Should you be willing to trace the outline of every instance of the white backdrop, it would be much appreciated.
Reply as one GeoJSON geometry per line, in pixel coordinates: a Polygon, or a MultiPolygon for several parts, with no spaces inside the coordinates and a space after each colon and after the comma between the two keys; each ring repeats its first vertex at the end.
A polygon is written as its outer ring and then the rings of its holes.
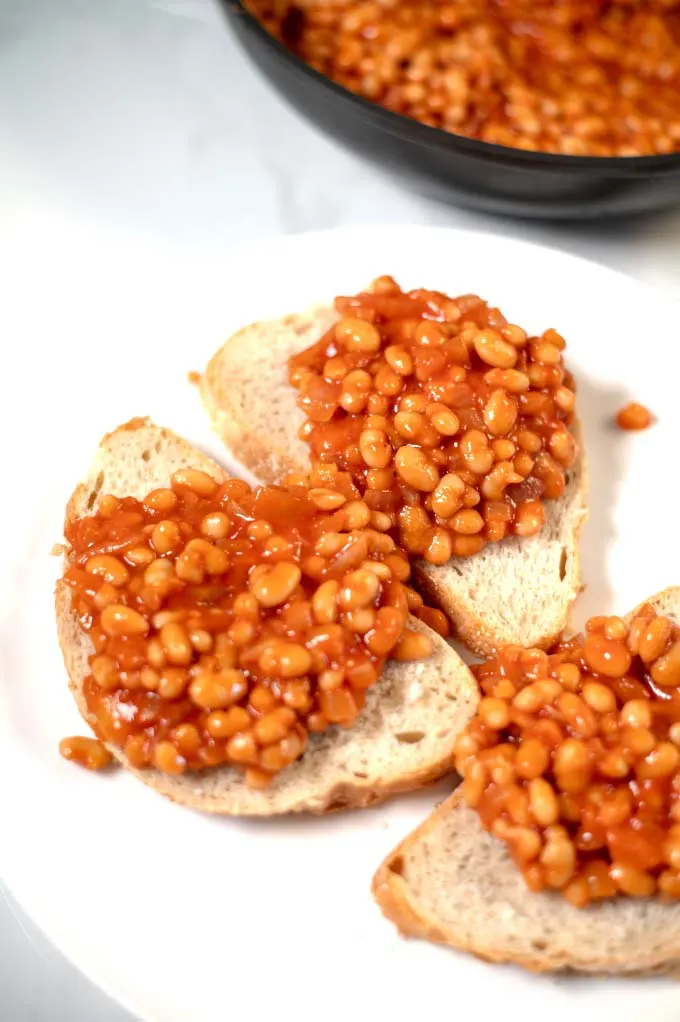
{"type": "MultiPolygon", "coordinates": [[[[680,210],[631,223],[558,227],[499,220],[448,208],[407,192],[311,129],[286,107],[250,67],[232,39],[214,0],[0,0],[0,262],[56,239],[75,224],[103,234],[149,238],[196,253],[271,234],[354,224],[407,222],[481,227],[552,244],[623,269],[680,296],[680,210]]],[[[17,923],[0,895],[0,1016],[10,1022],[121,1022],[129,1016],[108,1003],[54,953],[25,920],[17,923]]],[[[8,351],[8,339],[1,339],[0,350],[8,351]]],[[[30,257],[23,265],[30,274],[30,257]]]]}

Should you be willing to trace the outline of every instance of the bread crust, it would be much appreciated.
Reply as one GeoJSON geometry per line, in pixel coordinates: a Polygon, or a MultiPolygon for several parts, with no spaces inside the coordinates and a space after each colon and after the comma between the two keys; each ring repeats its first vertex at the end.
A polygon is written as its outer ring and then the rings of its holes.
{"type": "MultiPolygon", "coordinates": [[[[121,749],[106,743],[117,761],[147,785],[176,802],[211,814],[265,816],[283,813],[305,813],[320,814],[373,805],[395,794],[427,785],[452,770],[453,732],[450,743],[439,743],[439,754],[429,762],[379,778],[352,776],[346,771],[331,779],[322,792],[311,787],[308,797],[293,797],[286,793],[285,774],[289,777],[297,765],[287,768],[266,792],[255,792],[248,789],[240,774],[232,768],[222,767],[209,771],[210,785],[205,785],[202,773],[172,777],[154,769],[138,770],[131,767],[121,749]],[[220,781],[228,777],[232,786],[238,778],[239,798],[225,797],[220,781]]],[[[139,451],[167,448],[222,481],[228,476],[219,465],[168,430],[157,427],[148,419],[136,418],[103,437],[88,478],[77,486],[67,505],[66,523],[94,508],[116,449],[122,443],[139,443],[139,451]]],[[[84,678],[83,663],[93,648],[72,612],[70,588],[60,579],[55,589],[55,608],[59,641],[72,692],[83,719],[92,726],[82,690],[84,678]]],[[[461,727],[473,713],[477,702],[477,686],[468,669],[444,641],[420,622],[412,620],[412,627],[429,633],[435,645],[435,657],[447,670],[447,683],[460,700],[461,727]]],[[[389,683],[385,679],[415,667],[394,664],[376,686],[376,701],[378,687],[389,683]]],[[[65,566],[69,563],[68,549],[64,557],[65,566]]]]}
{"type": "MultiPolygon", "coordinates": [[[[583,958],[577,952],[570,954],[551,948],[547,937],[545,947],[531,954],[524,953],[515,942],[507,941],[508,951],[500,951],[493,947],[496,933],[486,933],[486,945],[465,940],[461,934],[427,911],[404,875],[404,864],[426,842],[434,835],[442,822],[457,813],[462,817],[465,806],[460,788],[435,809],[425,821],[401,841],[388,855],[377,870],[372,883],[373,895],[385,917],[392,922],[403,936],[427,940],[471,953],[486,961],[519,965],[533,972],[545,972],[567,970],[621,975],[662,974],[675,971],[680,963],[680,905],[655,902],[654,907],[660,918],[666,910],[678,916],[678,922],[662,951],[647,949],[644,940],[633,943],[617,955],[600,952],[583,958]]],[[[652,603],[658,611],[680,619],[680,588],[672,586],[640,604],[652,603]]],[[[568,906],[557,895],[548,893],[534,894],[526,888],[526,906],[553,903],[556,909],[580,913],[598,912],[598,908],[575,909],[568,906]]],[[[517,870],[504,849],[502,869],[517,870]]],[[[625,619],[629,620],[636,614],[635,609],[625,619]]],[[[461,827],[470,823],[461,819],[461,827]]],[[[476,819],[482,834],[481,822],[476,819]]],[[[497,843],[489,834],[488,840],[497,843]]]]}
{"type": "MultiPolygon", "coordinates": [[[[279,321],[252,324],[231,337],[212,358],[201,380],[201,396],[214,428],[231,452],[264,482],[275,482],[288,472],[306,472],[309,468],[309,449],[296,435],[303,418],[296,404],[296,392],[287,384],[286,358],[317,341],[337,317],[332,308],[317,306],[303,314],[286,316],[279,321]],[[270,377],[272,384],[290,391],[280,398],[280,406],[264,409],[251,363],[253,352],[257,352],[262,373],[270,377]],[[256,406],[254,414],[250,416],[251,405],[256,406]]],[[[413,560],[413,581],[426,597],[448,615],[458,638],[477,654],[488,657],[501,645],[521,641],[519,634],[524,626],[519,609],[513,615],[498,596],[495,619],[489,611],[495,595],[494,581],[485,593],[485,568],[480,567],[480,576],[463,585],[462,573],[467,571],[470,560],[483,566],[485,552],[472,559],[453,558],[447,565],[435,566],[413,560]]],[[[587,516],[587,473],[582,446],[574,474],[577,480],[563,499],[547,504],[549,520],[540,537],[556,554],[560,541],[569,567],[567,581],[562,581],[554,564],[554,577],[543,580],[543,584],[555,587],[552,602],[544,612],[542,623],[530,634],[530,645],[545,648],[553,643],[567,626],[572,606],[582,588],[578,536],[587,516]],[[565,516],[557,531],[565,531],[559,542],[555,535],[555,517],[565,516]]],[[[492,546],[498,572],[505,557],[504,571],[510,575],[536,537],[517,542],[513,537],[492,546]]],[[[578,422],[572,429],[578,438],[578,422]]]]}

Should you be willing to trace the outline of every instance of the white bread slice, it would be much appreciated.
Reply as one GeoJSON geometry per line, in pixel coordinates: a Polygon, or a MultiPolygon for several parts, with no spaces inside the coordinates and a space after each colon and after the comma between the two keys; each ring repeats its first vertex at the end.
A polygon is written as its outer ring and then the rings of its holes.
{"type": "MultiPolygon", "coordinates": [[[[504,844],[484,830],[477,813],[466,805],[457,791],[387,857],[374,877],[373,892],[384,914],[407,936],[419,937],[467,951],[492,962],[511,962],[535,971],[568,969],[601,973],[633,973],[670,970],[680,963],[680,903],[645,899],[621,898],[577,909],[556,893],[530,893],[504,844]]],[[[657,610],[680,622],[680,587],[664,591],[650,600],[657,610]]]]}
{"type": "MultiPolygon", "coordinates": [[[[248,789],[240,771],[226,767],[174,777],[155,770],[133,771],[141,780],[175,801],[212,813],[260,816],[297,812],[320,813],[338,809],[365,806],[382,800],[392,794],[424,785],[451,771],[453,739],[475,712],[478,699],[476,682],[464,663],[444,640],[413,619],[410,626],[428,631],[435,647],[431,659],[414,663],[388,663],[379,682],[368,691],[366,704],[355,726],[346,730],[335,728],[311,737],[305,756],[281,773],[266,791],[248,789]]],[[[77,488],[67,507],[67,520],[93,512],[99,496],[108,493],[140,497],[156,487],[168,485],[172,473],[182,467],[199,467],[220,481],[227,476],[222,468],[187,442],[146,420],[136,419],[105,437],[86,480],[77,488]]],[[[71,593],[64,582],[57,582],[56,607],[59,639],[74,697],[86,722],[88,715],[82,692],[92,645],[71,611],[71,593]]],[[[124,766],[128,766],[121,750],[111,746],[111,752],[124,766]]]]}
{"type": "MultiPolygon", "coordinates": [[[[562,498],[546,504],[547,521],[539,535],[523,539],[513,537],[489,546],[473,558],[453,558],[444,566],[434,566],[417,559],[413,565],[414,581],[449,617],[459,638],[476,653],[489,656],[498,646],[512,643],[545,648],[557,639],[568,623],[570,609],[582,586],[577,536],[587,516],[585,462],[582,450],[562,498]]],[[[202,376],[201,393],[215,430],[234,455],[265,482],[274,482],[287,472],[305,471],[309,463],[309,448],[297,435],[305,416],[296,404],[297,391],[288,384],[287,365],[289,357],[317,341],[338,317],[329,307],[315,307],[304,314],[249,326],[231,337],[213,357],[202,376]]]]}

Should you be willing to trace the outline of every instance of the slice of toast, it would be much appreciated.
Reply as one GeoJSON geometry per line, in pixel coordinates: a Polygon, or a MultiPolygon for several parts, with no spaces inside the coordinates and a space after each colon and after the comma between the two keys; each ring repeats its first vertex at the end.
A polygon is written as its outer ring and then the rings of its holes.
{"type": "MultiPolygon", "coordinates": [[[[577,536],[587,516],[585,463],[582,449],[562,499],[546,503],[546,524],[538,535],[526,538],[511,537],[470,558],[453,558],[443,566],[433,566],[420,559],[413,561],[414,581],[449,617],[459,638],[476,653],[489,656],[498,646],[511,643],[544,648],[552,644],[567,625],[571,607],[582,586],[577,536]]],[[[209,362],[201,382],[201,394],[214,428],[232,453],[265,482],[275,482],[288,472],[304,472],[309,464],[309,448],[297,435],[305,416],[296,404],[297,391],[288,384],[287,364],[289,357],[317,341],[338,317],[331,308],[316,307],[306,313],[246,327],[228,340],[209,362]]]]}
{"type": "MultiPolygon", "coordinates": [[[[569,969],[602,973],[634,973],[675,969],[680,961],[680,902],[625,898],[601,902],[578,910],[557,893],[530,893],[505,844],[484,830],[478,814],[467,806],[457,791],[387,857],[374,877],[373,892],[384,914],[407,936],[419,937],[467,951],[492,962],[512,962],[536,971],[569,969]]],[[[658,611],[680,622],[680,588],[666,590],[649,600],[658,611]]]]}
{"type": "MultiPolygon", "coordinates": [[[[241,772],[228,766],[173,777],[154,769],[133,771],[140,779],[173,800],[211,813],[261,816],[297,812],[318,813],[373,804],[394,793],[419,787],[451,771],[453,740],[475,711],[478,699],[476,682],[464,663],[443,639],[413,619],[409,626],[428,632],[435,648],[431,658],[418,663],[388,662],[378,683],[368,691],[365,707],[352,729],[332,728],[322,734],[312,736],[304,756],[277,776],[267,790],[251,790],[245,783],[241,772]]],[[[168,485],[172,474],[182,467],[197,467],[221,481],[227,476],[221,467],[184,440],[144,419],[136,419],[105,437],[86,480],[78,486],[67,507],[67,521],[94,512],[100,494],[141,497],[154,488],[168,485]]],[[[82,689],[93,647],[72,611],[70,588],[58,581],[56,591],[58,635],[74,697],[86,722],[88,715],[82,689]]],[[[129,767],[120,748],[109,748],[119,762],[129,767]]]]}

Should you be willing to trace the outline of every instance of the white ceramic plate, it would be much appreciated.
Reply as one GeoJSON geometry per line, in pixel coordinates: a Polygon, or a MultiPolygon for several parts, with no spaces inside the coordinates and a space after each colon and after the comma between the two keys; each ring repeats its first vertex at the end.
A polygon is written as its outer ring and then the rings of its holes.
{"type": "Polygon", "coordinates": [[[421,943],[401,941],[373,904],[368,887],[374,870],[398,839],[421,821],[445,788],[395,800],[381,808],[320,820],[249,822],[213,819],[176,807],[124,774],[102,778],[77,769],[58,757],[59,737],[84,730],[68,692],[53,623],[52,586],[58,567],[49,550],[60,537],[64,503],[104,432],[134,415],[147,414],[221,457],[186,371],[201,368],[222,340],[241,325],[359,289],[378,274],[391,273],[405,286],[481,293],[532,332],[554,325],[568,338],[568,359],[577,376],[591,475],[591,516],[582,544],[585,590],[577,608],[579,622],[593,612],[624,611],[649,594],[680,581],[680,550],[675,540],[678,502],[678,308],[626,277],[557,252],[481,234],[408,228],[324,233],[280,239],[230,254],[192,254],[153,250],[138,240],[98,241],[81,233],[36,252],[17,252],[0,308],[3,354],[1,512],[0,873],[15,896],[58,947],[95,982],[143,1018],[164,1022],[211,1022],[239,1015],[251,1019],[369,1019],[380,1010],[393,1022],[418,1018],[543,1019],[592,1022],[606,1014],[620,1022],[678,1022],[680,987],[669,981],[615,981],[539,978],[421,943]],[[646,403],[659,417],[653,430],[626,436],[611,426],[612,414],[630,398],[646,403]]]}

